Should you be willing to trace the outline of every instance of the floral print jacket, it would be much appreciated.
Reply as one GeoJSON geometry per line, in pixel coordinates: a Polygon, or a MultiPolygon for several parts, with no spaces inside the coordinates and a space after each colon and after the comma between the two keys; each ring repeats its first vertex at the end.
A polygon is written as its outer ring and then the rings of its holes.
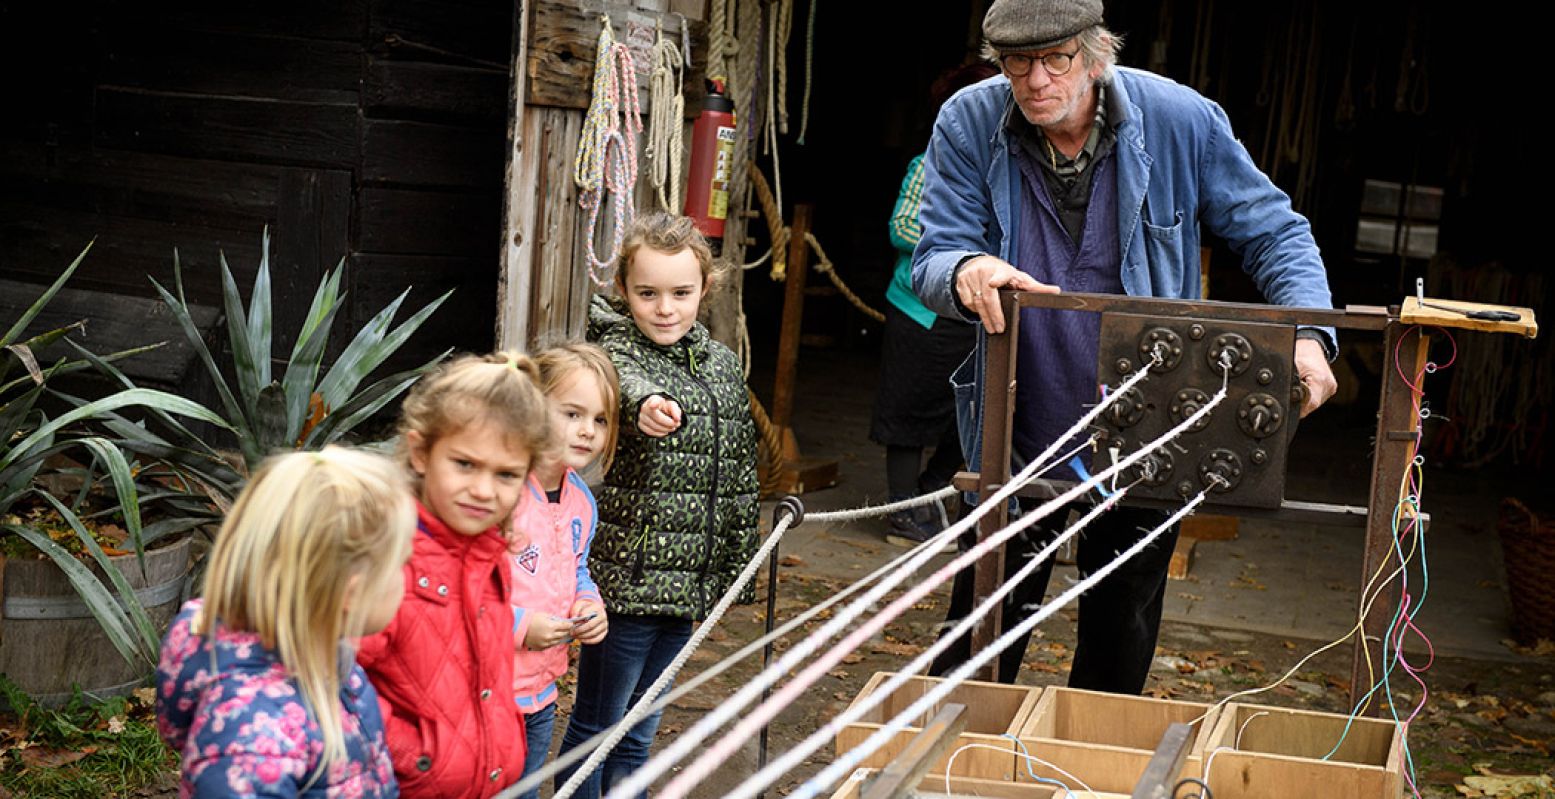
{"type": "Polygon", "coordinates": [[[340,690],[346,757],[318,774],[323,747],[321,729],[278,655],[262,646],[256,634],[216,628],[210,635],[197,635],[190,629],[202,600],[186,602],[164,638],[157,675],[157,721],[160,734],[181,756],[180,797],[306,797],[310,799],[397,799],[399,793],[387,747],[376,692],[360,667],[352,663],[340,690]]]}

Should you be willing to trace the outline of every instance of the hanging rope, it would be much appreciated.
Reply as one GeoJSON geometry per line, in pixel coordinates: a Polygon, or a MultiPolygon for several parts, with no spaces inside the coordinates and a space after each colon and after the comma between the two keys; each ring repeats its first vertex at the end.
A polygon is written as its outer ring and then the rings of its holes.
{"type": "Polygon", "coordinates": [[[771,279],[780,282],[786,279],[786,249],[790,231],[784,224],[780,205],[762,171],[753,161],[748,166],[750,173],[751,186],[759,203],[768,229],[770,244],[770,255],[772,260],[771,279]]]}
{"type": "Polygon", "coordinates": [[[776,131],[786,135],[788,131],[787,90],[787,63],[786,59],[787,47],[791,37],[793,0],[779,0],[774,5],[776,17],[773,33],[775,43],[776,131]]]}
{"type": "Polygon", "coordinates": [[[609,269],[631,219],[633,208],[630,195],[637,179],[637,137],[642,129],[637,97],[635,65],[628,46],[614,41],[608,15],[601,15],[601,28],[592,90],[593,95],[583,123],[574,170],[574,179],[579,189],[579,206],[589,214],[585,237],[585,253],[591,280],[601,288],[608,286],[608,277],[601,277],[601,271],[609,269]],[[612,206],[614,225],[611,248],[604,258],[598,257],[594,245],[599,212],[608,192],[612,206]]]}
{"type": "Polygon", "coordinates": [[[884,323],[885,319],[884,314],[870,306],[854,292],[847,285],[836,271],[834,265],[826,255],[819,242],[812,233],[806,232],[806,239],[813,252],[817,255],[818,262],[813,269],[817,272],[826,275],[838,291],[855,306],[858,310],[877,322],[884,323]]]}
{"type": "Polygon", "coordinates": [[[776,428],[772,423],[768,414],[753,392],[748,389],[748,393],[751,413],[759,434],[759,463],[764,469],[764,475],[759,489],[763,497],[777,494],[781,485],[783,457],[783,449],[780,436],[776,428]]]}
{"type": "Polygon", "coordinates": [[[811,0],[808,12],[806,30],[805,82],[802,97],[800,130],[797,139],[797,144],[804,145],[809,117],[809,107],[813,77],[814,36],[818,0],[811,0]]]}
{"type": "MultiPolygon", "coordinates": [[[[661,24],[657,24],[657,39],[649,55],[653,65],[650,77],[650,119],[646,152],[650,165],[649,179],[661,207],[672,213],[678,213],[681,181],[683,123],[685,106],[683,90],[685,60],[681,50],[665,35],[661,24]]],[[[686,24],[682,17],[682,30],[686,24]]]]}

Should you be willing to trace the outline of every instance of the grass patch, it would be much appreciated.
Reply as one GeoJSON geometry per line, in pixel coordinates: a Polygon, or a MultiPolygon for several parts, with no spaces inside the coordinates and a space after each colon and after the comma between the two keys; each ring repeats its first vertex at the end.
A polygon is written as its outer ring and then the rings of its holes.
{"type": "Polygon", "coordinates": [[[135,696],[93,700],[78,692],[62,709],[42,708],[4,676],[0,674],[0,698],[9,709],[0,716],[0,797],[7,792],[16,797],[57,797],[61,799],[101,799],[142,794],[146,788],[171,787],[178,765],[177,756],[161,740],[154,727],[153,693],[143,688],[135,696]]]}

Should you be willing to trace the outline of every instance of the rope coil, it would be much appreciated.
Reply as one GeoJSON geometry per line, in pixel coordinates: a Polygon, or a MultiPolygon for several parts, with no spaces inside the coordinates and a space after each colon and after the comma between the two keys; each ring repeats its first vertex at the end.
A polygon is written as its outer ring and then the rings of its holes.
{"type": "Polygon", "coordinates": [[[600,288],[608,286],[608,278],[601,277],[601,271],[609,270],[633,215],[631,193],[637,179],[637,137],[642,131],[636,84],[636,69],[629,47],[614,40],[609,15],[601,15],[601,26],[590,105],[585,115],[574,166],[574,180],[579,189],[578,204],[588,215],[584,244],[590,279],[600,288]],[[613,213],[612,247],[603,259],[594,248],[599,213],[608,193],[613,213]]]}
{"type": "MultiPolygon", "coordinates": [[[[684,74],[687,61],[684,54],[664,32],[661,23],[657,27],[657,39],[649,55],[653,66],[650,75],[650,120],[648,128],[648,141],[645,151],[650,163],[649,179],[661,207],[673,214],[679,210],[683,143],[684,95],[684,74]]],[[[682,32],[687,27],[682,19],[682,32]]]]}

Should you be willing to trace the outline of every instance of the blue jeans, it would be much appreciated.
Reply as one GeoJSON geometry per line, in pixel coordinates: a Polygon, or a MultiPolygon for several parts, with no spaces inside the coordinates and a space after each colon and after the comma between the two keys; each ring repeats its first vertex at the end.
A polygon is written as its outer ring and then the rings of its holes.
{"type": "MultiPolygon", "coordinates": [[[[552,737],[555,711],[555,701],[534,712],[525,714],[527,750],[524,769],[520,779],[527,777],[541,768],[547,760],[547,756],[552,737]]],[[[539,799],[539,785],[535,788],[520,795],[517,799],[539,799]]]]}
{"type": "MultiPolygon", "coordinates": [[[[639,616],[611,615],[608,635],[600,644],[581,647],[575,705],[559,753],[565,753],[620,721],[668,666],[691,636],[692,621],[668,616],[639,616]]],[[[635,725],[573,795],[579,799],[596,799],[646,763],[661,716],[657,711],[635,725]]],[[[559,789],[577,771],[575,767],[557,773],[554,786],[559,789]]]]}

